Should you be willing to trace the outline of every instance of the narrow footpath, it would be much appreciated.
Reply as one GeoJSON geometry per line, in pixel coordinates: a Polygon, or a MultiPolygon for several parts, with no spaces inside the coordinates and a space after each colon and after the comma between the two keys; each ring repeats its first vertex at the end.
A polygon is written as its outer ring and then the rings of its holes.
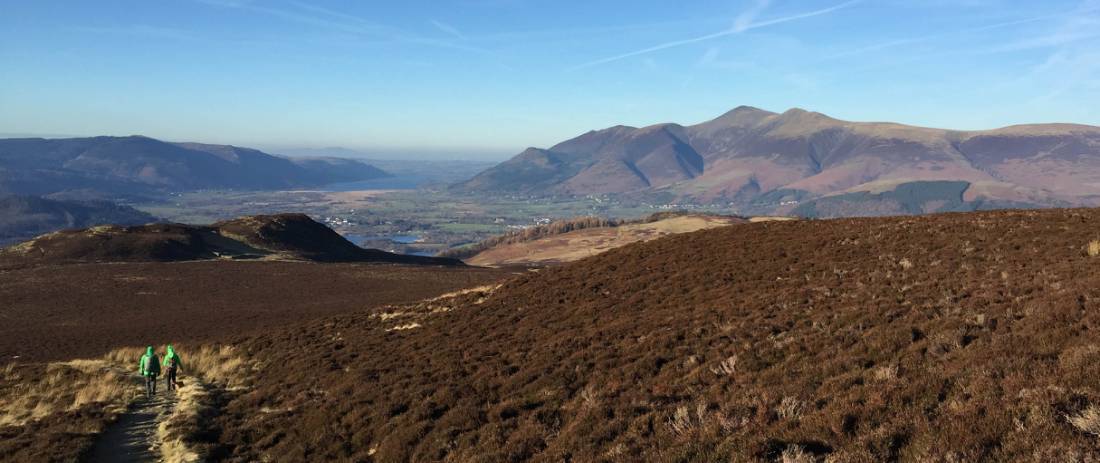
{"type": "Polygon", "coordinates": [[[160,461],[160,453],[157,447],[157,429],[160,421],[167,418],[171,413],[176,401],[174,392],[159,391],[153,398],[140,400],[102,433],[89,454],[87,461],[94,463],[147,463],[160,461]]]}

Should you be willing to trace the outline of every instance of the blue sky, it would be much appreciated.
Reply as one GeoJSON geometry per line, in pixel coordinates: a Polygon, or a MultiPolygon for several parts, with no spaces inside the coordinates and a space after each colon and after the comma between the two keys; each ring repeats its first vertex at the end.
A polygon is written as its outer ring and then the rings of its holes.
{"type": "Polygon", "coordinates": [[[227,143],[267,148],[340,146],[416,156],[503,158],[528,146],[546,146],[589,130],[618,124],[643,125],[668,121],[697,124],[741,104],[777,111],[797,106],[852,120],[887,120],[919,125],[976,129],[1028,122],[1073,122],[1100,125],[1100,0],[1001,1],[997,0],[897,0],[577,1],[495,0],[423,1],[221,0],[0,1],[0,134],[145,135],[163,139],[227,143]]]}

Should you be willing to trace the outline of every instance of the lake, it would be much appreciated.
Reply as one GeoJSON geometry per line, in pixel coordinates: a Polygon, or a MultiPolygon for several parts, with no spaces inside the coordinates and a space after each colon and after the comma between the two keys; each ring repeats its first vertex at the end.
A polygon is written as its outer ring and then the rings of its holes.
{"type": "Polygon", "coordinates": [[[357,245],[361,245],[367,241],[388,241],[399,244],[411,244],[416,242],[420,237],[413,235],[401,235],[379,236],[371,236],[359,234],[347,233],[349,234],[342,234],[343,237],[348,240],[357,245]]]}
{"type": "Polygon", "coordinates": [[[326,185],[323,189],[327,191],[335,192],[373,190],[411,190],[416,189],[426,184],[432,183],[432,179],[426,176],[410,175],[397,176],[361,181],[338,183],[326,185]]]}

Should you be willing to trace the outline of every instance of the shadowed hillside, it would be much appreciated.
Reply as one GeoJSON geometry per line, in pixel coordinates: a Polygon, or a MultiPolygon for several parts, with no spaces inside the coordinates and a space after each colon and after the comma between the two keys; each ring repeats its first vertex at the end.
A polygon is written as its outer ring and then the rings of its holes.
{"type": "Polygon", "coordinates": [[[121,206],[108,201],[98,200],[77,201],[73,200],[58,200],[29,196],[8,195],[0,197],[0,246],[13,242],[27,239],[37,235],[64,228],[81,228],[108,223],[127,225],[142,224],[156,221],[155,217],[127,206],[121,206]]]}
{"type": "Polygon", "coordinates": [[[330,158],[291,159],[275,156],[253,149],[224,145],[165,142],[142,136],[106,137],[51,139],[32,138],[18,139],[0,139],[0,192],[39,195],[43,195],[74,190],[84,190],[121,194],[207,189],[280,189],[312,186],[384,177],[389,174],[360,161],[330,158]]]}
{"type": "Polygon", "coordinates": [[[444,299],[339,317],[238,343],[242,352],[265,363],[253,388],[230,401],[222,420],[222,439],[236,459],[403,461],[648,461],[671,462],[756,461],[1090,461],[1100,450],[1095,434],[1100,427],[1100,342],[1094,333],[1100,326],[1100,241],[1100,210],[1050,210],[954,214],[904,218],[769,222],[718,228],[619,248],[591,258],[518,277],[501,286],[444,299]]]}
{"type": "Polygon", "coordinates": [[[334,231],[302,214],[280,214],[243,217],[204,226],[177,224],[151,224],[136,226],[102,226],[79,230],[66,230],[52,233],[0,250],[0,264],[14,265],[89,262],[163,262],[201,260],[225,258],[236,259],[284,259],[326,262],[374,262],[443,265],[462,265],[459,260],[394,254],[374,249],[363,249],[353,244],[334,231]]]}

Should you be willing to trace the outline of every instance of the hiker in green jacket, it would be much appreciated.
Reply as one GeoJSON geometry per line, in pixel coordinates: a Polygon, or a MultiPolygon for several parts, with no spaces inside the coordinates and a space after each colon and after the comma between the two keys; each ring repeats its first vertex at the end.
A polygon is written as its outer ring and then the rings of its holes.
{"type": "Polygon", "coordinates": [[[160,372],[160,362],[154,351],[153,346],[148,346],[145,353],[141,358],[139,364],[139,373],[145,378],[146,382],[147,396],[152,397],[156,392],[156,383],[157,377],[160,372]]]}
{"type": "Polygon", "coordinates": [[[166,370],[166,378],[167,390],[171,391],[176,389],[176,384],[177,370],[182,368],[182,362],[179,356],[175,351],[172,345],[166,345],[166,352],[163,364],[166,370]]]}

